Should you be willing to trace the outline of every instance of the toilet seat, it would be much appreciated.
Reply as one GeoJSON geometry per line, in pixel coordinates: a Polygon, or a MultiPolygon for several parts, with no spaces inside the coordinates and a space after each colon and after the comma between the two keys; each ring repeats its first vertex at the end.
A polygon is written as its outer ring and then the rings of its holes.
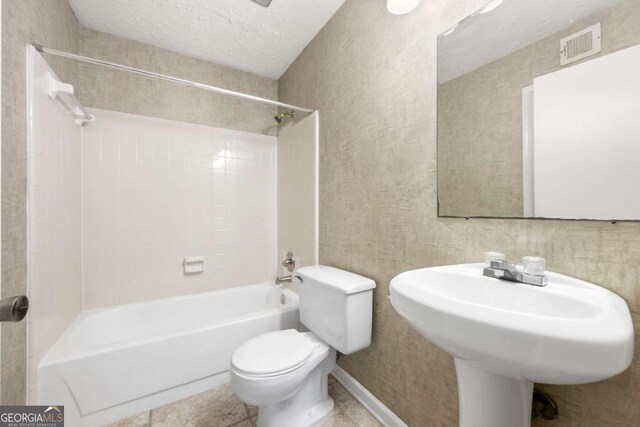
{"type": "Polygon", "coordinates": [[[234,370],[244,375],[255,377],[267,377],[283,375],[300,368],[310,359],[316,346],[315,342],[307,338],[307,335],[292,329],[267,333],[249,340],[243,344],[234,352],[231,363],[234,370]]]}

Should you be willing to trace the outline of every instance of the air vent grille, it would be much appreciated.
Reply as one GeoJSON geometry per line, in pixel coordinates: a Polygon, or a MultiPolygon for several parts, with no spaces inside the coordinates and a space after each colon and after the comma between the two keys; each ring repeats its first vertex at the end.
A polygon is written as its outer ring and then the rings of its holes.
{"type": "Polygon", "coordinates": [[[561,65],[566,65],[598,53],[601,52],[601,24],[599,23],[586,29],[571,35],[561,40],[561,65]]]}

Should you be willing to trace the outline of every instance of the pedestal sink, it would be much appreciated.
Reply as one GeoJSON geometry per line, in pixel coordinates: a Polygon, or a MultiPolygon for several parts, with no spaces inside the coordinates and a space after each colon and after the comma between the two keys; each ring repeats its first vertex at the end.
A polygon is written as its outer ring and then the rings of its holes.
{"type": "Polygon", "coordinates": [[[549,283],[545,288],[500,280],[483,276],[483,264],[465,264],[415,270],[400,274],[391,281],[391,301],[396,311],[427,339],[454,357],[458,381],[461,427],[530,427],[533,383],[562,384],[581,384],[607,379],[624,371],[633,359],[634,331],[627,304],[621,297],[599,286],[563,275],[547,272],[549,283]]]}

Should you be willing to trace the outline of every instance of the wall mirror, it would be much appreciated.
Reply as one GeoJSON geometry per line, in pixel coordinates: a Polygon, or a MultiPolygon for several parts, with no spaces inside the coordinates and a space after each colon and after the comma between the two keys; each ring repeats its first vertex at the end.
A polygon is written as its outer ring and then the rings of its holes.
{"type": "Polygon", "coordinates": [[[440,216],[467,217],[545,218],[608,220],[640,220],[640,0],[495,0],[440,35],[438,39],[438,192],[440,216]]]}

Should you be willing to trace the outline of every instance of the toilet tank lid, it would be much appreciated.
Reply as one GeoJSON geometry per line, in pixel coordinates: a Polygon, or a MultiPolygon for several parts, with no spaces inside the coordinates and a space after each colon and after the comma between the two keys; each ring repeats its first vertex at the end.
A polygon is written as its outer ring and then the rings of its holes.
{"type": "Polygon", "coordinates": [[[328,266],[319,265],[317,266],[310,266],[301,268],[297,270],[297,274],[302,277],[303,281],[310,282],[323,286],[344,294],[352,294],[373,289],[376,285],[374,281],[368,278],[353,273],[328,266]]]}

